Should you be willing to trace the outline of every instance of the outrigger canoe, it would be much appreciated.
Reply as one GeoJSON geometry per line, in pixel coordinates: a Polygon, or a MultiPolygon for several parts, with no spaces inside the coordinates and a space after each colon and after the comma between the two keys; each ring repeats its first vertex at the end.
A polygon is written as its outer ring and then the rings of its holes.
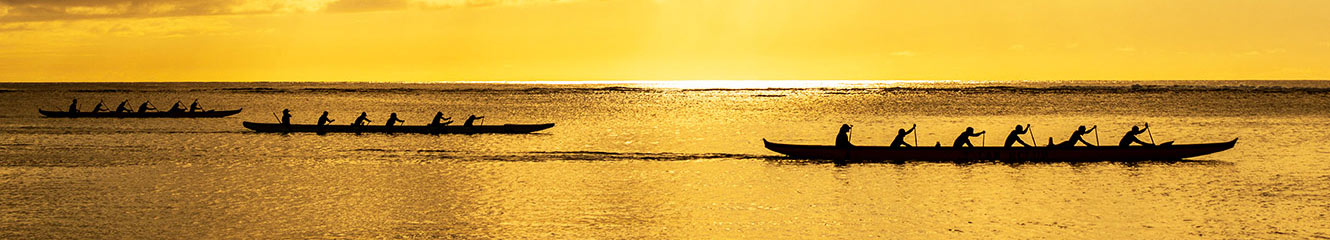
{"type": "Polygon", "coordinates": [[[825,145],[802,145],[773,143],[763,139],[766,148],[793,158],[816,159],[824,159],[840,161],[920,161],[943,162],[1001,161],[1006,162],[1091,162],[1174,161],[1218,152],[1233,148],[1237,141],[1236,137],[1232,141],[1217,143],[1189,144],[1150,146],[1131,146],[1063,147],[966,147],[962,148],[948,147],[899,147],[869,146],[840,147],[825,145]]]}
{"type": "Polygon", "coordinates": [[[218,118],[238,114],[243,109],[227,110],[215,110],[192,112],[133,112],[74,112],[74,113],[59,111],[48,111],[39,109],[39,112],[46,117],[55,118],[218,118]]]}
{"type": "Polygon", "coordinates": [[[277,123],[265,123],[243,122],[244,127],[259,132],[272,132],[285,133],[302,132],[325,133],[406,133],[441,134],[465,134],[496,133],[517,134],[534,132],[554,127],[554,123],[536,124],[475,125],[471,126],[454,125],[434,126],[402,125],[389,127],[382,125],[367,125],[361,126],[339,125],[322,125],[294,124],[287,126],[277,123]]]}

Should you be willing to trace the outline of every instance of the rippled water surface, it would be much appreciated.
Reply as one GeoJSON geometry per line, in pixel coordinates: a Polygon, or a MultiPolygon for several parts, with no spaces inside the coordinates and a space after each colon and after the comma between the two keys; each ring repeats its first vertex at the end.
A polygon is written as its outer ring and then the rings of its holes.
{"type": "Polygon", "coordinates": [[[657,82],[437,83],[298,83],[0,84],[0,238],[332,238],[441,237],[466,238],[1107,238],[1330,238],[1330,114],[1330,81],[1186,81],[1164,82],[1075,81],[1058,82],[728,81],[663,81],[657,82]],[[1103,132],[1086,137],[1111,145],[1134,124],[1151,123],[1153,140],[1192,143],[1241,140],[1230,150],[1181,162],[1061,164],[943,163],[868,163],[843,165],[784,158],[761,147],[762,139],[788,143],[831,144],[840,123],[854,124],[853,141],[860,145],[886,145],[898,129],[919,124],[919,144],[948,143],[967,126],[992,132],[974,143],[998,145],[1015,124],[1030,123],[1036,139],[1064,138],[1079,125],[1098,125],[1103,132]],[[554,122],[556,127],[533,134],[500,135],[258,134],[241,127],[242,121],[273,122],[275,112],[291,108],[296,123],[311,123],[325,110],[343,124],[365,110],[376,124],[395,111],[410,124],[423,124],[438,110],[454,118],[473,114],[486,116],[485,124],[554,122]],[[101,99],[111,104],[152,100],[157,107],[195,99],[212,109],[245,108],[240,115],[214,119],[60,119],[40,117],[36,109],[64,109],[72,98],[79,98],[86,110],[101,99]]]}

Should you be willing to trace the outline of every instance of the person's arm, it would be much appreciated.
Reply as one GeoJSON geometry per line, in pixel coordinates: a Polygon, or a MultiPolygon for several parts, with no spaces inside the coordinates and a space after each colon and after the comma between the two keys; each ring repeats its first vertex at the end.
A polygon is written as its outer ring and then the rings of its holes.
{"type": "Polygon", "coordinates": [[[981,132],[976,134],[975,136],[979,136],[984,134],[987,132],[985,131],[981,131],[981,132]]]}
{"type": "Polygon", "coordinates": [[[916,129],[917,125],[912,124],[912,128],[905,132],[907,133],[904,134],[910,134],[916,129]]]}
{"type": "Polygon", "coordinates": [[[1027,124],[1023,132],[1021,133],[1023,134],[1028,133],[1030,130],[1031,125],[1029,124],[1027,124]]]}
{"type": "Polygon", "coordinates": [[[1097,129],[1097,125],[1094,126],[1093,125],[1091,129],[1087,130],[1087,133],[1096,131],[1097,129]]]}
{"type": "Polygon", "coordinates": [[[1144,132],[1148,130],[1149,128],[1148,122],[1147,124],[1145,124],[1144,128],[1141,129],[1140,132],[1144,132]]]}

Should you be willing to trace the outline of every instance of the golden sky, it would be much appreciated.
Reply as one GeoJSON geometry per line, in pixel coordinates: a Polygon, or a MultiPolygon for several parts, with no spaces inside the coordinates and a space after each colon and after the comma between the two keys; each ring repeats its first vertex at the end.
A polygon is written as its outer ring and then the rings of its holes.
{"type": "Polygon", "coordinates": [[[1330,0],[1030,0],[1024,1],[916,0],[429,0],[0,0],[0,81],[439,81],[462,80],[658,80],[681,79],[1153,79],[1330,79],[1330,0]]]}

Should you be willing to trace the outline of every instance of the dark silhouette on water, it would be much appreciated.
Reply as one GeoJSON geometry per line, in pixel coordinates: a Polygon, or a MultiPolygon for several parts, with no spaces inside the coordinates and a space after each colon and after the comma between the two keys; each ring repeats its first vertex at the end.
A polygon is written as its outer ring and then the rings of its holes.
{"type": "Polygon", "coordinates": [[[466,126],[454,125],[450,126],[406,125],[398,125],[390,127],[383,125],[328,125],[320,126],[312,124],[293,124],[288,128],[276,123],[266,123],[242,122],[243,126],[252,130],[259,132],[288,133],[299,132],[309,132],[316,133],[321,132],[368,133],[411,133],[434,134],[474,134],[487,133],[510,134],[521,134],[535,132],[553,127],[554,123],[536,124],[514,124],[466,126]]]}
{"type": "Polygon", "coordinates": [[[124,100],[118,105],[115,111],[115,113],[129,112],[131,110],[126,107],[128,100],[124,100]]]}
{"type": "Polygon", "coordinates": [[[329,118],[328,115],[329,113],[325,110],[321,115],[317,122],[317,125],[322,126],[335,121],[335,120],[329,118]]]}
{"type": "Polygon", "coordinates": [[[154,107],[150,107],[150,101],[145,101],[144,103],[140,105],[137,112],[140,113],[144,113],[148,111],[149,110],[158,110],[154,107]]]}
{"type": "Polygon", "coordinates": [[[366,112],[362,112],[354,121],[352,125],[353,126],[362,126],[366,123],[369,122],[373,122],[367,118],[367,114],[366,112]]]}
{"type": "Polygon", "coordinates": [[[1154,144],[1144,142],[1139,139],[1135,136],[1141,133],[1144,133],[1150,128],[1147,122],[1144,129],[1141,129],[1134,125],[1131,130],[1126,133],[1121,140],[1119,146],[1129,146],[1133,143],[1137,143],[1144,146],[1153,146],[1154,144]]]}
{"type": "Polygon", "coordinates": [[[158,109],[149,101],[146,101],[139,105],[136,111],[127,107],[129,100],[125,100],[118,104],[114,111],[109,111],[103,101],[99,101],[90,111],[85,112],[77,110],[77,101],[76,98],[70,106],[75,111],[50,111],[38,109],[40,114],[46,117],[55,118],[216,118],[234,115],[239,113],[243,109],[215,111],[186,112],[179,107],[173,107],[173,111],[154,111],[158,109]]]}
{"type": "Polygon", "coordinates": [[[843,124],[840,128],[836,138],[835,147],[852,147],[854,146],[850,141],[849,133],[853,127],[847,124],[843,124]]]}
{"type": "Polygon", "coordinates": [[[79,112],[79,110],[77,106],[78,104],[77,99],[73,99],[71,104],[69,106],[67,111],[70,113],[75,113],[79,112]]]}
{"type": "Polygon", "coordinates": [[[1029,123],[1023,129],[1021,125],[1017,125],[1013,131],[1008,136],[1004,143],[1004,147],[1012,147],[1015,143],[1019,143],[1025,147],[1032,147],[1032,146],[1024,142],[1020,137],[1021,134],[1026,134],[1029,130],[1029,123]]]}
{"type": "Polygon", "coordinates": [[[280,119],[280,124],[284,126],[289,128],[291,124],[291,118],[292,116],[289,109],[285,109],[282,111],[282,115],[280,119]]]}
{"type": "Polygon", "coordinates": [[[774,143],[764,140],[764,145],[769,150],[799,159],[822,159],[836,161],[836,163],[886,161],[970,162],[992,160],[1007,162],[1106,162],[1174,161],[1213,153],[1230,149],[1236,144],[1237,139],[1228,142],[1153,146],[1067,147],[940,147],[915,147],[909,148],[881,146],[865,146],[845,147],[825,145],[806,145],[774,143]]]}
{"type": "Polygon", "coordinates": [[[898,133],[893,141],[889,147],[902,147],[900,146],[908,147],[912,147],[914,146],[905,142],[905,136],[909,135],[915,131],[917,125],[912,125],[911,129],[907,130],[903,129],[898,129],[898,133]]]}
{"type": "Polygon", "coordinates": [[[106,111],[110,110],[104,107],[104,102],[100,101],[93,107],[95,108],[91,111],[94,113],[95,113],[101,112],[106,111]]]}
{"type": "Polygon", "coordinates": [[[196,112],[202,110],[202,108],[198,103],[198,99],[194,99],[194,101],[190,104],[188,112],[196,112]]]}
{"type": "Polygon", "coordinates": [[[972,127],[968,127],[965,131],[958,136],[954,142],[953,147],[974,147],[968,138],[980,136],[986,133],[985,131],[978,133],[974,133],[974,129],[972,127]]]}
{"type": "MultiPolygon", "coordinates": [[[[1082,138],[1082,135],[1092,132],[1097,130],[1097,125],[1087,130],[1085,126],[1079,126],[1077,130],[1073,132],[1067,141],[1058,144],[1055,146],[1064,147],[1072,147],[1076,145],[1077,142],[1082,143],[1087,146],[1094,147],[1095,145],[1089,143],[1082,138]]],[[[1052,141],[1050,137],[1050,139],[1050,144],[1052,141]]],[[[1054,146],[1053,144],[1049,146],[1054,146]]]]}
{"type": "Polygon", "coordinates": [[[186,111],[186,109],[182,106],[182,102],[180,101],[176,101],[172,106],[168,111],[168,112],[175,113],[181,113],[186,111]]]}
{"type": "Polygon", "coordinates": [[[453,123],[452,118],[450,117],[444,117],[442,112],[437,112],[429,126],[444,126],[453,123]],[[440,122],[442,121],[447,121],[445,122],[440,122]]]}
{"type": "Polygon", "coordinates": [[[390,114],[390,117],[386,120],[385,127],[389,130],[387,131],[391,132],[394,125],[399,122],[404,123],[405,121],[398,118],[396,113],[395,112],[390,114]]]}
{"type": "Polygon", "coordinates": [[[466,121],[465,121],[463,126],[467,126],[468,127],[473,126],[474,120],[482,119],[485,117],[483,116],[478,117],[474,115],[470,115],[466,121]]]}
{"type": "Polygon", "coordinates": [[[336,121],[334,120],[329,118],[328,115],[329,114],[327,111],[323,111],[317,122],[317,125],[319,129],[320,130],[316,132],[321,135],[325,134],[324,127],[326,125],[329,123],[336,121]]]}

